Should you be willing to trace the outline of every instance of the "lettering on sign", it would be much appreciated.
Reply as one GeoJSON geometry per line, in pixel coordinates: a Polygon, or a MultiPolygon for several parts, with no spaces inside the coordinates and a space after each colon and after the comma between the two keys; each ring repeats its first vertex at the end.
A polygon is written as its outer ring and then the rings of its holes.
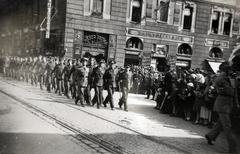
{"type": "Polygon", "coordinates": [[[210,39],[206,39],[205,42],[205,46],[215,46],[223,48],[229,48],[229,42],[228,41],[218,40],[210,39]]]}
{"type": "Polygon", "coordinates": [[[47,6],[47,10],[46,25],[46,38],[50,38],[50,28],[51,18],[51,14],[52,0],[48,0],[47,6]]]}
{"type": "Polygon", "coordinates": [[[177,35],[177,34],[168,33],[153,31],[143,30],[137,29],[127,28],[127,35],[131,35],[134,36],[147,38],[154,39],[164,40],[169,41],[176,42],[180,42],[192,44],[194,43],[194,37],[192,36],[177,35]]]}
{"type": "Polygon", "coordinates": [[[84,43],[91,44],[91,41],[96,41],[103,45],[107,45],[109,43],[107,41],[104,37],[97,35],[94,34],[92,35],[85,36],[84,41],[83,39],[84,43]]]}

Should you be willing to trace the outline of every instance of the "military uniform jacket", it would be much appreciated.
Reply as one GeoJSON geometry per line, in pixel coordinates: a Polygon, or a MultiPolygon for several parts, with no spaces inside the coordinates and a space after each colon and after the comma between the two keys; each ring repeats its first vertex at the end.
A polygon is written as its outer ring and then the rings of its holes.
{"type": "Polygon", "coordinates": [[[51,75],[52,72],[55,66],[56,65],[51,62],[48,62],[45,67],[46,75],[49,75],[47,76],[51,75]]]}
{"type": "Polygon", "coordinates": [[[66,65],[64,68],[63,72],[64,76],[64,79],[69,81],[70,79],[70,74],[71,66],[70,65],[66,65]]]}
{"type": "Polygon", "coordinates": [[[117,69],[113,69],[109,68],[110,69],[107,69],[104,75],[104,78],[105,82],[104,83],[106,87],[114,87],[115,89],[116,85],[117,77],[118,72],[117,69]]]}
{"type": "Polygon", "coordinates": [[[95,86],[102,87],[103,85],[103,78],[105,71],[98,67],[95,67],[93,70],[91,78],[93,79],[91,80],[94,87],[95,86]]]}
{"type": "Polygon", "coordinates": [[[129,91],[131,89],[133,81],[132,74],[131,72],[124,72],[119,75],[119,80],[122,80],[121,87],[123,88],[127,88],[129,91]]]}
{"type": "Polygon", "coordinates": [[[88,85],[89,68],[85,66],[80,66],[82,67],[78,67],[76,71],[76,79],[74,80],[77,80],[77,85],[81,87],[87,87],[88,85]]]}
{"type": "Polygon", "coordinates": [[[56,65],[53,71],[55,73],[55,77],[59,79],[63,79],[63,71],[65,66],[63,64],[60,64],[56,65]]]}
{"type": "MultiPolygon", "coordinates": [[[[229,89],[227,88],[231,87],[230,79],[223,73],[222,73],[214,79],[214,86],[216,89],[218,94],[214,104],[214,111],[222,113],[231,113],[232,111],[232,107],[234,103],[234,96],[229,96],[224,94],[220,94],[218,89],[229,89]]],[[[234,95],[237,97],[237,94],[234,95]]]]}

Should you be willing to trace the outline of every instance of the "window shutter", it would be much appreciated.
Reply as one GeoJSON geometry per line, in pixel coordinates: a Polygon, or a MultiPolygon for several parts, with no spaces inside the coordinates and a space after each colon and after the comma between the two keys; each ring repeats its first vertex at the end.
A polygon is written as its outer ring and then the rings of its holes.
{"type": "Polygon", "coordinates": [[[152,7],[153,9],[152,5],[153,6],[151,2],[152,2],[152,0],[148,0],[147,2],[146,15],[147,18],[152,18],[152,7]]]}
{"type": "Polygon", "coordinates": [[[110,19],[111,7],[111,0],[104,0],[104,5],[103,14],[103,18],[106,19],[110,19]]]}
{"type": "Polygon", "coordinates": [[[155,21],[157,17],[156,15],[157,15],[155,10],[157,7],[157,0],[152,0],[152,17],[155,21]]]}
{"type": "Polygon", "coordinates": [[[174,16],[175,4],[175,0],[170,0],[169,8],[168,17],[168,23],[169,25],[173,25],[174,20],[174,16]]]}
{"type": "Polygon", "coordinates": [[[234,35],[238,35],[239,34],[239,30],[240,18],[240,12],[237,12],[236,14],[235,12],[233,25],[232,34],[234,35]]]}
{"type": "Polygon", "coordinates": [[[176,25],[180,25],[181,19],[181,14],[182,6],[182,2],[177,1],[174,8],[174,13],[173,24],[176,25]]]}
{"type": "Polygon", "coordinates": [[[84,16],[90,16],[91,15],[90,6],[91,0],[84,0],[84,16]]]}

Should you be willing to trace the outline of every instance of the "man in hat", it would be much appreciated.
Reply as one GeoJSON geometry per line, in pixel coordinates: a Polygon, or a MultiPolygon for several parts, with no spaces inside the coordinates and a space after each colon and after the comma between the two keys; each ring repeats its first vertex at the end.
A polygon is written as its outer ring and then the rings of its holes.
{"type": "Polygon", "coordinates": [[[87,66],[88,59],[85,57],[84,56],[81,60],[81,66],[77,68],[76,73],[73,80],[75,83],[77,80],[78,91],[78,95],[75,100],[75,103],[77,106],[78,100],[80,100],[81,106],[84,107],[84,104],[83,104],[85,100],[84,95],[86,88],[88,84],[89,68],[87,66]]]}
{"type": "Polygon", "coordinates": [[[214,109],[219,115],[219,119],[217,123],[208,134],[204,135],[207,140],[209,145],[213,145],[212,141],[215,141],[219,135],[222,130],[226,133],[227,142],[228,142],[229,153],[237,153],[237,147],[236,136],[232,128],[231,122],[230,119],[230,115],[235,104],[238,105],[235,107],[239,107],[238,100],[235,98],[237,98],[237,94],[236,90],[234,90],[237,86],[235,80],[230,77],[229,78],[229,73],[232,67],[230,62],[227,61],[222,63],[219,67],[219,69],[221,72],[214,80],[214,85],[217,91],[217,97],[214,104],[214,109]]]}
{"type": "Polygon", "coordinates": [[[97,102],[97,108],[100,109],[100,105],[102,104],[103,100],[103,76],[105,72],[106,65],[104,60],[102,60],[104,59],[100,60],[98,67],[95,67],[93,70],[91,78],[91,81],[93,85],[95,93],[96,102],[92,100],[93,105],[92,103],[93,107],[97,102]]]}
{"type": "Polygon", "coordinates": [[[133,84],[132,72],[131,74],[130,69],[130,65],[127,65],[125,68],[124,73],[123,71],[120,75],[119,73],[119,80],[122,93],[122,99],[121,97],[119,104],[119,106],[121,109],[123,104],[124,106],[124,110],[127,111],[128,111],[127,101],[128,95],[128,93],[131,88],[133,84]]]}
{"type": "Polygon", "coordinates": [[[109,67],[106,71],[104,75],[104,81],[108,94],[103,103],[104,107],[106,107],[106,105],[109,101],[110,103],[111,110],[114,110],[113,95],[115,91],[116,86],[116,82],[118,71],[116,68],[116,62],[114,61],[110,61],[109,63],[109,67]]]}

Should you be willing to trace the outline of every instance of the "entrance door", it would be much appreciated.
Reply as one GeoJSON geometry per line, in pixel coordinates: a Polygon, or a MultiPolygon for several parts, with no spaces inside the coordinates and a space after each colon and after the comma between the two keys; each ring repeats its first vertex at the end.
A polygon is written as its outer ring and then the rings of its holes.
{"type": "Polygon", "coordinates": [[[130,55],[126,54],[125,57],[125,65],[124,63],[125,67],[127,65],[131,65],[132,66],[137,65],[137,66],[141,65],[139,57],[135,55],[130,55]]]}

